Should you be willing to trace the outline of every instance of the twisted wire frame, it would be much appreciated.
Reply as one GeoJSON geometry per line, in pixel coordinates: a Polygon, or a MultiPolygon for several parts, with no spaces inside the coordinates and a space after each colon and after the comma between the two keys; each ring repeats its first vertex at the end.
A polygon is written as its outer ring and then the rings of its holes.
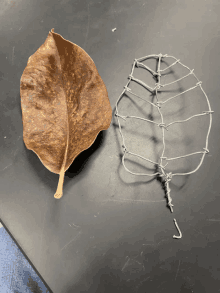
{"type": "MultiPolygon", "coordinates": [[[[128,78],[129,79],[121,94],[118,99],[116,103],[116,110],[115,115],[118,121],[119,130],[122,140],[122,146],[124,150],[124,153],[122,157],[122,163],[126,171],[134,175],[143,176],[159,176],[164,178],[167,199],[169,208],[173,213],[173,208],[172,199],[170,194],[171,190],[169,186],[171,179],[175,176],[189,175],[195,173],[199,169],[202,164],[204,160],[205,155],[209,153],[208,146],[208,141],[212,123],[212,116],[211,114],[215,111],[212,111],[209,100],[205,92],[202,87],[202,82],[198,79],[193,70],[181,63],[180,59],[176,59],[176,58],[167,54],[163,55],[161,53],[157,55],[153,54],[137,59],[135,59],[132,68],[131,72],[128,78]],[[165,138],[165,129],[167,130],[172,125],[178,123],[183,123],[190,120],[195,117],[201,116],[208,115],[210,116],[208,131],[206,137],[205,146],[202,151],[200,151],[185,155],[173,158],[168,158],[164,156],[165,151],[166,147],[165,138]],[[160,157],[160,162],[155,162],[149,159],[129,151],[125,144],[125,140],[123,135],[119,117],[126,121],[127,118],[138,119],[146,121],[155,124],[162,129],[162,136],[163,146],[162,153],[160,157]],[[162,105],[183,94],[196,88],[199,87],[203,93],[206,99],[208,107],[208,111],[203,111],[203,113],[194,115],[184,120],[172,122],[166,125],[164,122],[164,118],[161,111],[162,105]],[[157,108],[161,118],[161,122],[157,123],[154,121],[139,117],[135,116],[123,116],[119,114],[118,109],[118,104],[122,97],[125,92],[128,92],[134,96],[148,103],[157,108]],[[171,173],[173,172],[166,173],[165,168],[168,165],[163,165],[163,161],[170,161],[191,156],[196,154],[203,154],[200,161],[198,165],[195,169],[190,172],[186,173],[171,173]],[[190,75],[193,75],[197,81],[196,85],[164,101],[159,101],[158,96],[158,90],[181,80],[185,78],[190,75]],[[159,171],[153,174],[149,174],[135,173],[131,171],[126,167],[124,162],[126,154],[129,154],[140,158],[153,164],[158,167],[159,171]],[[161,72],[162,72],[173,66],[178,63],[190,71],[188,74],[172,82],[165,84],[161,84],[161,72]],[[144,82],[138,79],[133,76],[135,66],[144,68],[148,70],[155,78],[156,76],[158,82],[156,83],[154,88],[151,87],[144,82]],[[149,91],[156,96],[156,103],[153,103],[144,99],[135,93],[128,87],[131,81],[135,81],[137,83],[141,85],[149,91]],[[141,62],[151,58],[158,58],[158,66],[156,72],[141,62]],[[161,65],[161,60],[166,57],[174,58],[174,62],[169,66],[164,69],[160,69],[161,65]]],[[[182,234],[175,219],[174,218],[174,222],[179,232],[180,236],[173,236],[173,238],[181,238],[182,234]]]]}

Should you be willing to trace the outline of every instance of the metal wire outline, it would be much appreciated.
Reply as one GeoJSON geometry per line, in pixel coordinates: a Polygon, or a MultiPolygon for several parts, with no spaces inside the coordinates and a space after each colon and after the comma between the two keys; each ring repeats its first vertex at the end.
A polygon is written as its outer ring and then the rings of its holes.
{"type": "Polygon", "coordinates": [[[171,212],[173,212],[173,208],[172,199],[170,193],[169,183],[174,176],[180,176],[189,175],[195,173],[201,166],[204,160],[205,155],[209,152],[208,145],[208,141],[212,124],[212,115],[210,115],[214,113],[211,108],[209,100],[202,86],[202,82],[198,79],[194,72],[194,69],[192,70],[177,59],[173,56],[167,54],[163,55],[161,53],[157,55],[156,54],[150,55],[134,60],[131,72],[127,79],[129,79],[118,99],[116,103],[116,111],[115,115],[118,121],[119,130],[122,140],[122,146],[124,149],[124,153],[122,157],[122,163],[126,171],[134,175],[143,176],[156,176],[158,175],[164,178],[166,189],[166,194],[171,212]],[[200,151],[185,155],[173,158],[168,158],[164,156],[166,146],[165,141],[165,129],[167,130],[172,125],[176,123],[183,123],[192,119],[199,116],[203,116],[204,115],[209,115],[210,119],[209,121],[209,125],[206,137],[205,146],[202,151],[200,151]],[[162,153],[160,159],[160,163],[156,162],[134,153],[130,152],[126,146],[119,118],[121,118],[125,120],[129,118],[136,119],[140,119],[152,123],[157,124],[162,130],[163,148],[162,153]],[[203,93],[206,99],[208,107],[208,111],[203,111],[203,113],[194,115],[184,120],[180,121],[175,121],[165,125],[163,116],[161,110],[162,105],[175,98],[198,87],[199,87],[203,93]],[[123,116],[119,114],[118,109],[118,104],[121,99],[126,91],[135,96],[141,99],[157,108],[161,118],[161,122],[157,123],[148,119],[143,118],[135,116],[123,116]],[[168,161],[175,160],[186,157],[191,156],[196,154],[203,154],[201,159],[197,167],[193,170],[189,172],[185,173],[165,173],[165,166],[163,166],[163,160],[168,161]],[[165,101],[159,101],[158,96],[158,91],[162,86],[162,88],[179,81],[189,76],[189,75],[193,75],[197,81],[196,85],[174,96],[169,98],[165,101]],[[162,172],[157,172],[153,174],[140,173],[136,173],[131,171],[126,167],[124,162],[126,154],[129,154],[143,159],[159,167],[162,172]],[[161,84],[161,72],[165,71],[173,66],[178,63],[190,71],[188,74],[170,83],[165,84],[161,84]],[[156,83],[154,89],[142,81],[138,79],[133,76],[135,66],[144,68],[148,70],[152,75],[158,77],[158,83],[156,83]],[[149,92],[155,93],[157,102],[156,103],[152,103],[146,100],[134,93],[132,91],[129,87],[130,81],[134,81],[145,87],[149,92]],[[142,62],[150,58],[158,58],[158,67],[156,72],[144,64],[142,62]],[[161,63],[161,59],[166,57],[171,58],[175,60],[172,64],[164,69],[160,69],[161,63]]]}

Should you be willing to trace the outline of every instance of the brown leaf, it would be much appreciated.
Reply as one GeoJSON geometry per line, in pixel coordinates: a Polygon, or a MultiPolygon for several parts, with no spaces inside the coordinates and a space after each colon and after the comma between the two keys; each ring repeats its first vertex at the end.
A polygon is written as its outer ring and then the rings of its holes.
{"type": "Polygon", "coordinates": [[[91,146],[100,131],[105,130],[110,126],[112,115],[112,111],[106,87],[98,72],[94,62],[84,50],[75,44],[66,40],[52,29],[45,41],[33,55],[29,57],[27,65],[21,77],[20,86],[21,102],[23,126],[23,136],[24,142],[27,148],[35,152],[41,161],[47,169],[54,173],[59,174],[59,182],[54,198],[62,198],[63,188],[64,174],[77,156],[83,151],[91,146]]]}

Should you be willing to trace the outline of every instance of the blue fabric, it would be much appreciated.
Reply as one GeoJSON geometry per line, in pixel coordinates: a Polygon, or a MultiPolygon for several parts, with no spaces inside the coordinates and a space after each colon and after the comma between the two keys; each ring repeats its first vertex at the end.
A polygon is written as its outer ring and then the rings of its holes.
{"type": "Polygon", "coordinates": [[[32,267],[15,243],[4,227],[1,227],[0,230],[0,293],[29,293],[33,292],[38,293],[48,293],[49,291],[45,286],[32,267]]]}

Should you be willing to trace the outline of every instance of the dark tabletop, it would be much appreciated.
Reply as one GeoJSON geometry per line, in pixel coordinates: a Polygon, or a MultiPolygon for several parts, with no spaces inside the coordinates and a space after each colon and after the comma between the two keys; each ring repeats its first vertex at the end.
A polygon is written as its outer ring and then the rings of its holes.
{"type": "MultiPolygon", "coordinates": [[[[110,292],[220,292],[220,250],[220,224],[219,161],[220,102],[219,95],[220,85],[219,81],[220,65],[219,51],[220,41],[220,4],[218,0],[189,0],[185,1],[175,0],[160,1],[128,0],[60,0],[14,1],[2,0],[0,6],[0,106],[0,131],[0,216],[12,234],[54,293],[81,292],[97,293],[110,292]],[[199,79],[214,111],[211,131],[209,138],[209,151],[198,171],[191,175],[171,181],[170,185],[174,208],[174,213],[170,212],[160,180],[151,180],[147,177],[132,175],[124,170],[121,160],[123,153],[122,144],[115,112],[115,104],[128,79],[134,59],[148,55],[161,53],[174,56],[194,71],[199,79]],[[43,44],[52,28],[66,39],[80,46],[91,56],[106,86],[113,113],[111,125],[108,130],[100,132],[95,142],[90,148],[79,155],[65,174],[63,197],[58,200],[54,198],[59,176],[46,169],[35,153],[26,148],[23,141],[23,130],[20,97],[20,79],[29,57],[43,44]],[[179,235],[173,221],[175,217],[183,235],[182,239],[173,239],[173,235],[179,235]]],[[[198,124],[194,119],[191,125],[198,127],[194,131],[188,126],[184,131],[190,130],[187,136],[177,130],[177,135],[170,142],[171,147],[176,144],[176,150],[186,150],[191,153],[204,148],[208,124],[207,119],[198,124]],[[200,137],[194,143],[193,137],[200,137]],[[196,149],[196,143],[203,142],[196,149]]],[[[159,144],[152,133],[148,136],[142,133],[149,130],[148,125],[143,123],[132,132],[124,132],[132,146],[150,158],[157,151],[149,137],[159,144]]],[[[182,99],[180,105],[185,112],[195,109],[198,115],[202,110],[203,101],[190,108],[191,94],[188,107],[182,99]]],[[[126,160],[132,170],[137,170],[139,163],[132,167],[132,160],[126,160]]],[[[125,106],[121,103],[121,111],[131,109],[127,101],[125,106]]],[[[171,106],[167,111],[176,111],[171,106]]],[[[191,164],[193,160],[188,160],[186,164],[191,164]]]]}

